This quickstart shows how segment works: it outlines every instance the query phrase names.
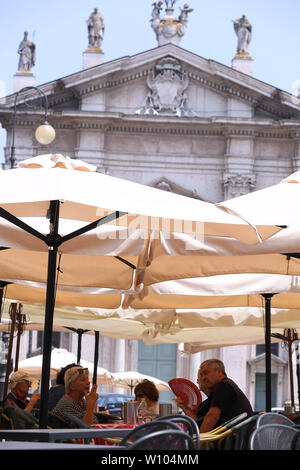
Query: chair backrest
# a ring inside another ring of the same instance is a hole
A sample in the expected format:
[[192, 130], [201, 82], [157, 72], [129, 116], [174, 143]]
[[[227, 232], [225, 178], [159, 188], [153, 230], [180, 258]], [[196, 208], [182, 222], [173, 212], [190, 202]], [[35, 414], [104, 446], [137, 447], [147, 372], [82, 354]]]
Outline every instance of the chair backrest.
[[128, 446], [137, 440], [143, 437], [153, 433], [162, 431], [167, 430], [176, 430], [182, 432], [184, 432], [180, 426], [174, 422], [161, 420], [156, 420], [151, 422], [140, 425], [134, 428], [130, 431], [128, 433], [120, 442], [120, 446]]
[[253, 433], [250, 440], [250, 450], [290, 450], [293, 438], [298, 431], [297, 427], [288, 426], [281, 424], [266, 424], [268, 425], [263, 425], [257, 428]]
[[300, 450], [300, 431], [298, 427], [298, 431], [295, 434], [292, 440], [291, 445], [291, 450]]
[[128, 450], [191, 450], [195, 450], [192, 438], [189, 434], [181, 430], [180, 431], [172, 429], [149, 433], [148, 435], [141, 437], [129, 446]]
[[228, 450], [249, 450], [250, 442], [250, 437], [255, 429], [257, 420], [259, 415], [254, 415], [238, 423], [230, 428], [231, 434], [224, 440], [224, 444], [222, 448]]
[[92, 428], [92, 426], [86, 423], [81, 419], [76, 416], [72, 415], [73, 414], [64, 413], [64, 415], [66, 419], [66, 422], [70, 425], [67, 427], [80, 428]]
[[[70, 427], [70, 421], [68, 421], [62, 417], [55, 414], [51, 411], [48, 411], [47, 418], [47, 426], [48, 428], [57, 429], [64, 429]], [[38, 408], [33, 408], [32, 412], [31, 413], [35, 418], [39, 420], [40, 416], [40, 409]]]
[[185, 425], [189, 433], [193, 438], [195, 443], [196, 449], [199, 449], [200, 437], [199, 428], [197, 422], [192, 418], [186, 415], [176, 414], [178, 415], [169, 415], [158, 418], [158, 420], [171, 421], [177, 423], [181, 423]]
[[226, 429], [229, 429], [238, 423], [246, 419], [247, 417], [247, 413], [245, 412], [242, 413], [234, 417], [223, 423], [220, 427], [226, 427]]
[[55, 429], [63, 429], [68, 427], [70, 423], [59, 416], [51, 412], [53, 411], [48, 411], [47, 422], [48, 427]]
[[38, 419], [33, 416], [29, 413], [18, 407], [11, 406], [7, 406], [6, 408], [5, 406], [4, 413], [9, 417], [13, 429], [29, 429], [38, 428], [39, 423]]
[[259, 416], [257, 422], [257, 427], [259, 427], [263, 425], [272, 424], [281, 424], [289, 426], [293, 426], [296, 424], [286, 416], [282, 414], [271, 412], [267, 412], [260, 415]]

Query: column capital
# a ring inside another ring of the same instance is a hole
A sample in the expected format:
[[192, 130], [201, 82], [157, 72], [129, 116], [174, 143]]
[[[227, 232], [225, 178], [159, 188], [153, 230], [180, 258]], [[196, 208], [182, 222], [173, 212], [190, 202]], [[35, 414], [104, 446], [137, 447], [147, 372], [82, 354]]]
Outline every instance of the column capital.
[[256, 181], [256, 175], [252, 173], [243, 174], [237, 173], [224, 173], [221, 179], [225, 189], [225, 199], [228, 199], [240, 196], [249, 193], [251, 189], [255, 187]]

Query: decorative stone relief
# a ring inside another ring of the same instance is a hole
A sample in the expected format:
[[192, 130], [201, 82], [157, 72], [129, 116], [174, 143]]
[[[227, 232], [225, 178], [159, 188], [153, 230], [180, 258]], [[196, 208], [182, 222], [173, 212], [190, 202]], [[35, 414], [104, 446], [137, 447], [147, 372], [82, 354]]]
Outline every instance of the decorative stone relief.
[[193, 11], [186, 3], [177, 19], [174, 15], [174, 9], [173, 7], [176, 0], [165, 0], [165, 16], [162, 18], [160, 18], [160, 13], [162, 9], [163, 2], [161, 1], [153, 3], [152, 17], [150, 21], [151, 21], [151, 26], [155, 33], [158, 43], [158, 47], [168, 43], [172, 43], [176, 45], [179, 45], [181, 38], [185, 34], [187, 25], [188, 14]]
[[222, 178], [222, 183], [224, 184], [225, 194], [225, 200], [243, 195], [249, 193], [251, 189], [255, 187], [256, 179], [256, 174], [241, 174], [225, 173]]
[[162, 59], [158, 62], [155, 67], [148, 76], [146, 80], [149, 90], [145, 99], [142, 107], [135, 112], [138, 114], [166, 115], [189, 116], [194, 116], [196, 115], [189, 106], [186, 90], [189, 84], [189, 80], [186, 73], [182, 72], [180, 62], [176, 59], [170, 56]]
[[198, 194], [196, 190], [191, 190], [187, 189], [180, 185], [172, 181], [165, 177], [162, 177], [157, 180], [152, 182], [150, 185], [152, 187], [177, 194], [188, 197], [197, 199], [202, 200], [206, 200]]

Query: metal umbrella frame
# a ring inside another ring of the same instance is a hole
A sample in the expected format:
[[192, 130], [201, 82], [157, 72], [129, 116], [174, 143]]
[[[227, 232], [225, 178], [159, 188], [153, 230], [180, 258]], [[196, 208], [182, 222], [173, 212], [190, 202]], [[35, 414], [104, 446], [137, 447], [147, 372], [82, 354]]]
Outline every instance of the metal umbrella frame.
[[[53, 326], [53, 315], [55, 303], [57, 258], [59, 250], [65, 244], [105, 224], [114, 222], [127, 215], [126, 225], [145, 214], [143, 228], [149, 229], [149, 218], [156, 217], [156, 228], [160, 230], [167, 225], [169, 231], [180, 231], [176, 221], [180, 221], [181, 231], [185, 231], [184, 221], [189, 222], [188, 232], [197, 233], [197, 223], [214, 233], [226, 237], [235, 236], [240, 237], [250, 243], [256, 243], [258, 235], [257, 228], [240, 220], [235, 216], [228, 215], [214, 205], [172, 194], [163, 191], [100, 174], [91, 174], [89, 166], [79, 161], [72, 161], [59, 155], [45, 155], [19, 164], [23, 168], [0, 172], [1, 189], [0, 200], [0, 217], [27, 233], [37, 242], [40, 250], [43, 245], [48, 251], [45, 312], [45, 322], [41, 395], [40, 427], [45, 428], [47, 424], [48, 385], [51, 355], [51, 342]], [[74, 217], [91, 223], [64, 235], [59, 234], [59, 223], [61, 219]], [[50, 227], [49, 232], [45, 235], [22, 219], [23, 216], [44, 216], [46, 209]], [[265, 227], [267, 238], [281, 229], [274, 226], [262, 227], [260, 233], [263, 233]], [[27, 181], [26, 191], [18, 195], [11, 191], [11, 187], [24, 187]], [[95, 191], [97, 181], [98, 189], [101, 184], [107, 188], [107, 193], [103, 191], [100, 198]], [[86, 185], [84, 191], [79, 194], [78, 189], [84, 181]], [[101, 215], [95, 221], [95, 214]], [[70, 167], [72, 172], [64, 171]], [[93, 176], [89, 177], [86, 170]]]
[[156, 387], [159, 391], [166, 391], [170, 390], [168, 383], [157, 378], [140, 373], [136, 371], [124, 371], [122, 372], [113, 372], [112, 375], [113, 379], [112, 386], [130, 389], [131, 395], [135, 386], [144, 380], [148, 380], [154, 383]]
[[[10, 371], [10, 367], [12, 356], [14, 337], [16, 334], [17, 340], [16, 352], [14, 359], [14, 371], [19, 370], [19, 354], [21, 335], [26, 331], [44, 331], [44, 324], [40, 323], [28, 322], [25, 314], [22, 313], [23, 309], [23, 305], [15, 302], [10, 302], [9, 313], [10, 320], [5, 322], [6, 321], [0, 323], [0, 332], [10, 332], [10, 337], [8, 351], [4, 392], [4, 396], [6, 396]], [[78, 334], [77, 357], [71, 362], [81, 363], [81, 340], [83, 334], [89, 334], [95, 337], [94, 355], [93, 384], [97, 384], [99, 376], [98, 365], [99, 331], [91, 331], [86, 329], [67, 327], [56, 325], [53, 326], [53, 331], [70, 333], [70, 332]], [[52, 349], [51, 358], [53, 353]]]
[[[54, 379], [59, 370], [69, 364], [73, 363], [77, 363], [76, 359], [76, 355], [64, 349], [58, 348], [54, 348], [51, 352], [51, 375]], [[31, 357], [19, 362], [19, 370], [25, 370], [30, 375], [36, 378], [40, 379], [41, 377], [43, 356], [40, 355]], [[100, 367], [96, 367], [96, 373], [97, 383], [107, 385], [111, 385], [113, 378], [112, 374], [107, 370]], [[94, 364], [88, 361], [81, 359], [78, 363], [83, 367], [87, 367], [89, 370], [89, 374], [91, 378], [94, 376]]]

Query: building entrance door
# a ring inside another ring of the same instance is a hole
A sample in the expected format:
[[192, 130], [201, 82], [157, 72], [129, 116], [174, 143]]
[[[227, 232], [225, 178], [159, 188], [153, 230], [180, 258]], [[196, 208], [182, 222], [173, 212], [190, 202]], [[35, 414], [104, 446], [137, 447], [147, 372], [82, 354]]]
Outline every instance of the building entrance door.
[[[265, 411], [265, 373], [256, 373], [255, 376], [256, 380], [255, 381], [255, 411]], [[271, 374], [271, 407], [277, 407], [277, 374]]]
[[[167, 382], [176, 377], [176, 366], [177, 344], [167, 344], [148, 346], [141, 341], [139, 341], [138, 358], [138, 372], [158, 378]], [[160, 394], [160, 400], [165, 400], [170, 401], [175, 395], [170, 391], [162, 391]]]

